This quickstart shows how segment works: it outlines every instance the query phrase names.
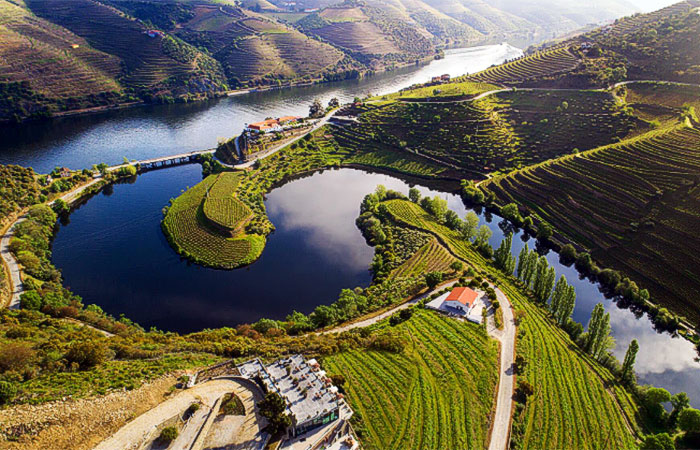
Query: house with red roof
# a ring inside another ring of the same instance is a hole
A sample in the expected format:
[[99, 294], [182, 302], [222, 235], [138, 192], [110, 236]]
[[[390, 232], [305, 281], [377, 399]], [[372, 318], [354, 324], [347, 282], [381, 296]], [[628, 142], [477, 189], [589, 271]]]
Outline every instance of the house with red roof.
[[464, 312], [465, 313], [469, 313], [474, 306], [475, 302], [479, 297], [479, 293], [467, 287], [457, 287], [452, 290], [444, 301], [444, 305]]

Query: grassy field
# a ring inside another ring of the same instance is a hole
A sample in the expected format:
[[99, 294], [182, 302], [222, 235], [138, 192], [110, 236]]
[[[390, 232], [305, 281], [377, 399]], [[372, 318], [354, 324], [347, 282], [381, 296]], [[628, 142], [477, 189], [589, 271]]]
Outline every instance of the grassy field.
[[643, 287], [649, 289], [654, 300], [670, 306], [694, 320], [698, 320], [696, 292], [700, 289], [700, 260], [697, 255], [700, 244], [695, 230], [700, 222], [700, 190], [697, 185], [700, 168], [700, 131], [683, 124], [653, 131], [640, 137], [579, 155], [567, 157], [522, 170], [486, 183], [485, 189], [494, 193], [501, 204], [518, 203], [550, 224], [562, 235], [591, 250], [594, 258], [604, 266], [620, 270]]
[[478, 269], [494, 273], [500, 288], [506, 293], [516, 309], [524, 310], [526, 314], [521, 323], [515, 351], [525, 356], [528, 362], [524, 377], [534, 388], [534, 393], [529, 399], [523, 412], [514, 419], [514, 430], [518, 430], [519, 438], [522, 448], [536, 449], [547, 448], [629, 448], [633, 446], [634, 439], [626, 424], [626, 419], [636, 428], [635, 419], [636, 407], [625, 390], [616, 383], [612, 374], [580, 351], [567, 335], [550, 320], [546, 311], [533, 304], [511, 280], [497, 274], [488, 262], [455, 232], [438, 223], [418, 205], [406, 200], [391, 200], [386, 202], [390, 216], [394, 222], [431, 233], [441, 241], [452, 254]]
[[217, 175], [212, 175], [174, 200], [168, 209], [162, 223], [162, 227], [170, 243], [179, 254], [200, 264], [220, 268], [230, 269], [249, 264], [256, 260], [261, 253], [265, 243], [265, 237], [254, 234], [239, 233], [234, 237], [227, 236], [210, 225], [204, 213], [203, 208], [207, 191], [217, 182]]
[[425, 310], [417, 310], [411, 319], [393, 328], [410, 342], [406, 350], [400, 354], [371, 350], [353, 350], [325, 357], [323, 362], [329, 373], [345, 375], [347, 382], [348, 399], [356, 414], [362, 417], [361, 425], [355, 429], [361, 434], [364, 449], [419, 449], [486, 448], [490, 418], [497, 381], [497, 344], [488, 338], [483, 328], [476, 325], [459, 322]]

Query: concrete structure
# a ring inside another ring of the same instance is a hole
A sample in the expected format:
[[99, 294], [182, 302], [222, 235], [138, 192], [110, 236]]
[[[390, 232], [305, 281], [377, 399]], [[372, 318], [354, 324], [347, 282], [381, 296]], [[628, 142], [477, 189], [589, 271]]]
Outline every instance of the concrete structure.
[[342, 419], [347, 421], [352, 415], [352, 411], [326, 374], [314, 359], [307, 361], [302, 355], [295, 355], [264, 365], [258, 358], [236, 366], [241, 376], [261, 383], [268, 392], [276, 392], [286, 401], [287, 411], [292, 420], [292, 425], [288, 431], [288, 436], [293, 437], [298, 436]]

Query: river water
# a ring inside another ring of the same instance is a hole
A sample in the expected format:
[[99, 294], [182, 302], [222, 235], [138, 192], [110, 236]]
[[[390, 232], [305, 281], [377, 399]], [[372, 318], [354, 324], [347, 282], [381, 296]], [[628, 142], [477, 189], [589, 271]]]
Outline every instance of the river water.
[[0, 127], [0, 164], [30, 165], [40, 172], [49, 172], [58, 165], [80, 170], [100, 162], [110, 164], [121, 163], [124, 157], [131, 159], [144, 159], [215, 147], [218, 139], [231, 137], [240, 133], [246, 124], [272, 116], [298, 115], [307, 116], [309, 105], [317, 98], [325, 104], [335, 96], [343, 103], [351, 101], [356, 96], [390, 93], [415, 83], [428, 81], [433, 76], [447, 73], [453, 76], [476, 72], [522, 54], [521, 50], [505, 44], [446, 51], [445, 58], [420, 67], [411, 67], [362, 79], [288, 89], [257, 92], [204, 102], [168, 105], [153, 105], [87, 115], [66, 117], [16, 126]]
[[[326, 171], [292, 182], [270, 192], [266, 201], [269, 216], [277, 229], [270, 237], [261, 258], [249, 267], [229, 272], [200, 267], [183, 260], [171, 250], [160, 229], [161, 208], [185, 189], [201, 180], [200, 167], [193, 165], [146, 173], [132, 183], [118, 184], [95, 196], [72, 213], [67, 222], [61, 224], [53, 245], [53, 261], [62, 271], [67, 284], [88, 303], [97, 303], [115, 317], [122, 313], [144, 326], [184, 332], [254, 321], [262, 317], [282, 319], [295, 309], [307, 313], [319, 305], [333, 302], [341, 289], [370, 284], [368, 268], [373, 252], [354, 225], [362, 197], [379, 184], [407, 193], [408, 185], [398, 178], [348, 169]], [[28, 165], [43, 173], [60, 164], [78, 169], [98, 162], [117, 163], [124, 157], [139, 159], [216, 146], [217, 139], [237, 134], [245, 123], [267, 116], [303, 114], [314, 98], [348, 101], [357, 95], [388, 93], [438, 74], [473, 72], [519, 54], [519, 50], [503, 45], [450, 51], [444, 59], [419, 68], [411, 68], [362, 80], [243, 95], [199, 104], [150, 106], [85, 116], [77, 116], [1, 129], [0, 162]], [[687, 391], [694, 406], [700, 406], [700, 369], [692, 343], [665, 333], [657, 333], [648, 318], [623, 309], [602, 295], [597, 285], [579, 277], [575, 269], [561, 265], [553, 252], [547, 255], [549, 262], [577, 288], [577, 303], [573, 318], [585, 325], [595, 304], [602, 302], [611, 315], [613, 334], [617, 342], [614, 352], [621, 360], [631, 339], [638, 339], [641, 348], [636, 366], [640, 381], [667, 388], [670, 392]], [[466, 209], [458, 196], [419, 187], [425, 195], [444, 195], [452, 209], [464, 216]], [[503, 236], [498, 217], [481, 214], [481, 218], [494, 232], [490, 243], [496, 248]], [[514, 240], [513, 251], [516, 255], [528, 237], [521, 234]]]

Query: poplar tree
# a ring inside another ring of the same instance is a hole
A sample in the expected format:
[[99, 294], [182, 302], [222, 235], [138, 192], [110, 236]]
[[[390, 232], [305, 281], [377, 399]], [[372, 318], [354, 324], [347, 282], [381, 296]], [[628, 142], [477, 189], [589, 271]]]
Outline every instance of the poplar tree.
[[634, 365], [639, 347], [637, 340], [633, 339], [629, 345], [624, 358], [621, 370], [621, 380], [628, 382], [633, 380], [634, 371]]
[[541, 302], [546, 302], [554, 286], [556, 275], [554, 268], [550, 267], [545, 257], [541, 256], [537, 262], [533, 291], [537, 300]]
[[502, 240], [500, 245], [494, 254], [495, 261], [495, 265], [505, 273], [508, 275], [512, 275], [515, 268], [515, 257], [511, 254], [512, 242], [512, 233], [510, 233]]
[[610, 317], [609, 313], [605, 313], [601, 302], [594, 307], [588, 327], [588, 337], [587, 350], [594, 358], [599, 359], [603, 354], [610, 331]]
[[556, 317], [557, 323], [561, 326], [563, 326], [571, 316], [573, 312], [575, 307], [576, 293], [574, 287], [569, 284], [564, 291], [562, 299], [560, 303], [559, 310]]
[[520, 252], [518, 257], [517, 270], [517, 277], [522, 280], [527, 266], [527, 262], [529, 251], [527, 242]]
[[528, 256], [526, 267], [523, 280], [527, 287], [531, 287], [536, 271], [538, 259], [537, 252], [533, 249]]
[[566, 277], [562, 275], [557, 282], [551, 297], [550, 304], [550, 310], [556, 320], [558, 317], [561, 309], [565, 294], [566, 289], [568, 285]]

